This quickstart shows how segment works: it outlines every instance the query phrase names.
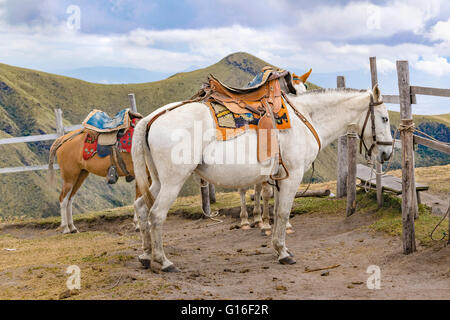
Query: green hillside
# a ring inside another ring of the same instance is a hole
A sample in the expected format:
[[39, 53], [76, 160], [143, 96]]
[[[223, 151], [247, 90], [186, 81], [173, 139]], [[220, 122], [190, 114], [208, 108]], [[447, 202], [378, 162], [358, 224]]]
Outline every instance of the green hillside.
[[[93, 108], [104, 110], [111, 115], [128, 106], [128, 93], [135, 93], [139, 112], [145, 115], [165, 104], [189, 98], [196, 93], [209, 74], [213, 74], [226, 83], [235, 86], [243, 86], [257, 74], [261, 68], [270, 64], [247, 53], [236, 53], [226, 57], [217, 63], [206, 68], [184, 73], [178, 73], [164, 80], [148, 83], [124, 85], [110, 85], [96, 84], [62, 76], [0, 64], [0, 138], [28, 135], [51, 133], [55, 131], [55, 121], [54, 108], [62, 108], [65, 125], [80, 123]], [[39, 217], [59, 214], [58, 196], [60, 188], [60, 181], [53, 187], [48, 185], [46, 178], [46, 171], [0, 174], [0, 217], [17, 216], [25, 215]], [[90, 175], [74, 200], [74, 213], [104, 209], [133, 203], [134, 185], [123, 182], [110, 186], [101, 178]], [[0, 160], [3, 167], [44, 164], [48, 162], [48, 152], [51, 142], [34, 143], [0, 146]], [[335, 179], [336, 165], [336, 145], [333, 145], [322, 151], [317, 161], [315, 180], [320, 181]], [[448, 131], [450, 115], [422, 117], [424, 123], [443, 124]], [[197, 193], [199, 188], [195, 178], [190, 178], [181, 192], [186, 195]], [[313, 84], [309, 84], [309, 88], [318, 88]], [[443, 162], [450, 163], [448, 158]]]

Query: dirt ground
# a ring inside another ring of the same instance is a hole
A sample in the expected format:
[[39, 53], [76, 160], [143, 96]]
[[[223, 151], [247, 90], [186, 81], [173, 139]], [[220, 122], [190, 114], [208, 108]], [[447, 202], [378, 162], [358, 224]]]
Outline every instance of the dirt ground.
[[[0, 298], [5, 299], [198, 299], [450, 299], [450, 246], [419, 247], [416, 253], [406, 256], [401, 253], [401, 238], [370, 230], [368, 226], [376, 219], [373, 213], [360, 213], [346, 219], [343, 213], [325, 214], [316, 212], [296, 215], [290, 220], [297, 232], [287, 236], [287, 244], [297, 261], [295, 265], [287, 266], [278, 264], [269, 238], [261, 235], [259, 229], [243, 230], [234, 228], [238, 223], [238, 219], [229, 215], [219, 217], [224, 221], [218, 224], [208, 219], [191, 220], [176, 214], [169, 215], [165, 225], [165, 247], [167, 256], [181, 269], [180, 273], [161, 273], [142, 268], [136, 257], [141, 252], [140, 237], [132, 228], [130, 212], [118, 220], [100, 220], [96, 222], [84, 222], [77, 225], [81, 233], [63, 236], [55, 229], [44, 229], [34, 226], [4, 228], [0, 233]], [[81, 272], [81, 289], [68, 294], [65, 284], [68, 276], [64, 269], [71, 264], [79, 265]], [[370, 265], [380, 266], [381, 274], [381, 289], [368, 289], [366, 282], [370, 275], [366, 271]], [[314, 272], [305, 272], [306, 269], [336, 267]], [[239, 209], [228, 211], [236, 214]]]

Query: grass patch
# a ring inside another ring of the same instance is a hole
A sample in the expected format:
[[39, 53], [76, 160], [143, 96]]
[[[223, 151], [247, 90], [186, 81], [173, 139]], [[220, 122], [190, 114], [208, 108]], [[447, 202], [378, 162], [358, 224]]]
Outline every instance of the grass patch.
[[[385, 193], [384, 198], [384, 204], [383, 208], [376, 212], [376, 217], [379, 219], [370, 226], [372, 230], [385, 232], [392, 236], [401, 236], [402, 232], [402, 224], [401, 199]], [[416, 239], [420, 245], [430, 247], [439, 244], [444, 244], [447, 240], [449, 236], [440, 241], [434, 241], [430, 238], [430, 234], [434, 228], [442, 218], [431, 214], [430, 208], [422, 204], [419, 207], [419, 219], [415, 219], [415, 231]], [[447, 233], [448, 227], [448, 219], [445, 219], [437, 229], [434, 235], [435, 238], [441, 238], [444, 232]], [[376, 192], [372, 191], [368, 193], [368, 198], [373, 202], [372, 206], [376, 208]]]

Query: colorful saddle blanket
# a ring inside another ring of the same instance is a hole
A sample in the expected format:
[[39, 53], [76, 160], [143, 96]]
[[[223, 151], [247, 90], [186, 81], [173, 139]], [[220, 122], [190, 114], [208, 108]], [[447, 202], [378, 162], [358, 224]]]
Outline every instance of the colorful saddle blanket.
[[[260, 118], [258, 114], [250, 112], [240, 114], [231, 112], [228, 108], [221, 104], [213, 102], [206, 102], [211, 111], [216, 125], [216, 140], [227, 140], [232, 139], [244, 133], [246, 130], [250, 129], [257, 130]], [[281, 107], [278, 112], [274, 114], [276, 125], [276, 129], [282, 130], [291, 128], [289, 117], [286, 106], [286, 102], [282, 99]]]
[[[98, 137], [102, 134], [94, 131], [87, 130], [87, 134], [85, 139], [83, 151], [83, 159], [87, 160], [93, 157], [97, 153], [101, 157], [105, 157], [111, 154], [111, 146], [100, 146], [98, 143]], [[118, 147], [120, 152], [131, 152], [132, 140], [133, 135], [135, 126], [138, 118], [133, 118], [129, 127], [123, 135], [117, 137]]]
[[103, 133], [116, 131], [129, 128], [130, 120], [133, 116], [142, 117], [142, 116], [133, 114], [130, 109], [124, 109], [120, 111], [115, 115], [112, 119], [108, 114], [100, 110], [95, 110], [91, 111], [82, 124], [84, 128], [99, 132], [103, 132]]

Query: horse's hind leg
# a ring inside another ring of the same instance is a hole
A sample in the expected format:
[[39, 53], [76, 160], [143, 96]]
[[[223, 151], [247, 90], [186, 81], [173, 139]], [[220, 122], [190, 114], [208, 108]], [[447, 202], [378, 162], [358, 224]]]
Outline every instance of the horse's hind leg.
[[70, 233], [77, 233], [78, 231], [73, 222], [72, 207], [73, 200], [75, 195], [89, 174], [89, 172], [85, 170], [82, 170], [79, 175], [70, 193], [69, 202], [68, 200], [66, 212], [67, 216], [67, 224], [70, 231]]
[[[270, 223], [270, 222], [269, 200], [272, 195], [272, 186], [270, 186], [266, 181], [262, 186], [263, 209], [263, 212], [261, 230], [262, 234], [268, 236], [272, 234]], [[275, 208], [274, 211], [275, 213]]]
[[248, 214], [246, 205], [246, 201], [245, 197], [246, 193], [247, 190], [244, 188], [240, 189], [239, 188], [241, 207], [240, 217], [241, 219], [241, 223], [240, 225], [242, 230], [246, 230], [250, 229], [250, 224], [248, 218]]
[[60, 202], [61, 224], [60, 228], [62, 229], [62, 234], [67, 234], [71, 232], [69, 226], [68, 227], [67, 211], [70, 195], [73, 188], [73, 183], [65, 181], [64, 181], [62, 189], [59, 198]]
[[254, 225], [259, 228], [262, 226], [261, 205], [260, 203], [261, 197], [262, 184], [256, 184], [255, 186], [254, 199], [254, 208], [253, 212], [254, 220]]
[[150, 227], [152, 247], [152, 260], [161, 264], [161, 270], [165, 272], [175, 272], [179, 271], [165, 255], [163, 248], [162, 233], [163, 235], [162, 228], [163, 224], [167, 216], [168, 211], [173, 203], [176, 199], [180, 190], [181, 190], [184, 181], [178, 184], [162, 184], [161, 189], [150, 212], [151, 218], [151, 227]]

